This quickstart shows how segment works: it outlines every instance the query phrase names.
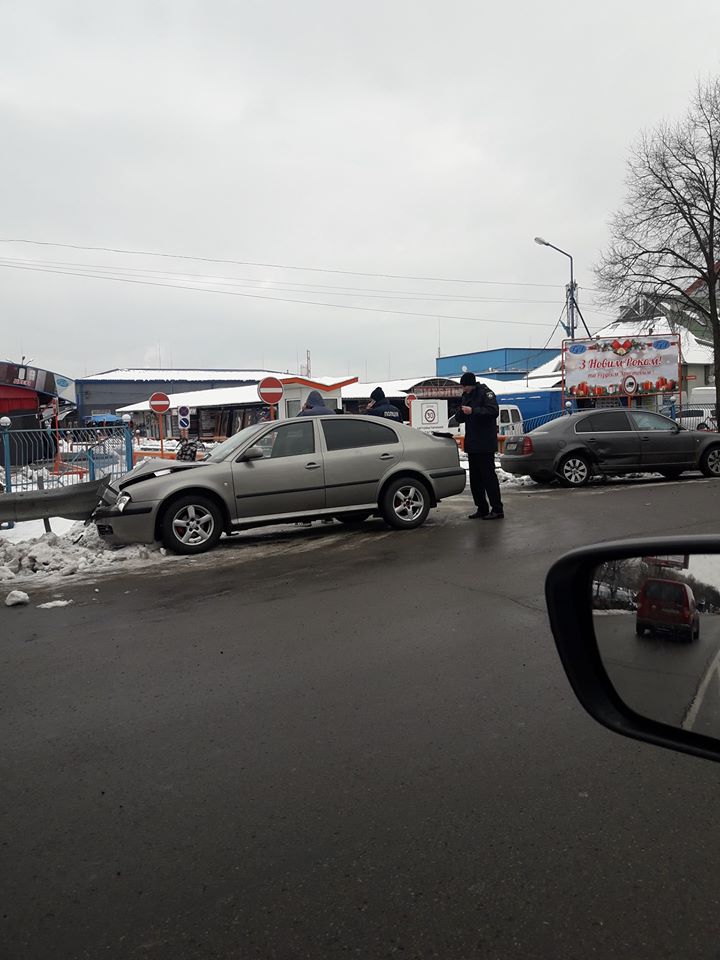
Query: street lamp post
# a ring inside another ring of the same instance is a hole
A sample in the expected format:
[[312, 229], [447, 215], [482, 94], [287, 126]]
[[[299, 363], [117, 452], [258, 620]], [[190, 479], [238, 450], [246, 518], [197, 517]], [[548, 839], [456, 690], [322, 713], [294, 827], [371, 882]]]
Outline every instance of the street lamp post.
[[574, 269], [574, 263], [572, 255], [551, 243], [541, 237], [535, 237], [534, 239], [537, 244], [549, 247], [566, 256], [570, 262], [570, 284], [567, 291], [568, 327], [571, 341], [575, 339], [575, 292]]

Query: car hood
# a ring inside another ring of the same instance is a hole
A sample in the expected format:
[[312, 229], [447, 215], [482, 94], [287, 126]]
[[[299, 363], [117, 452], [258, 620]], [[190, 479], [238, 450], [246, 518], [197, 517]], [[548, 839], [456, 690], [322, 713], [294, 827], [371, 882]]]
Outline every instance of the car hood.
[[162, 475], [168, 475], [185, 470], [202, 468], [207, 465], [205, 461], [186, 462], [169, 460], [158, 458], [141, 460], [132, 470], [118, 481], [115, 485], [119, 490], [127, 488], [139, 482]]

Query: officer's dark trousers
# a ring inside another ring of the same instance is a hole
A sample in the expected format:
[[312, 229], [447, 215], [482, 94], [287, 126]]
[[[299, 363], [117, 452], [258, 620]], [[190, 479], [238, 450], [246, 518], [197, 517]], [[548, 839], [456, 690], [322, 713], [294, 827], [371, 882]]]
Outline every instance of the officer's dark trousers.
[[495, 455], [491, 453], [468, 453], [471, 492], [476, 506], [480, 514], [486, 514], [491, 510], [500, 513], [504, 512], [501, 498], [499, 484], [495, 468]]

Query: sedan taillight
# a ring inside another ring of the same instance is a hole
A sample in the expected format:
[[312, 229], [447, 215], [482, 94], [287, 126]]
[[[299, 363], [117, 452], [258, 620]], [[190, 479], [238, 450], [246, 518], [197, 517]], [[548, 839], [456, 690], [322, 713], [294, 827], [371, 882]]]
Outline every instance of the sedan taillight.
[[522, 455], [528, 455], [534, 453], [533, 442], [529, 436], [524, 436], [522, 444]]

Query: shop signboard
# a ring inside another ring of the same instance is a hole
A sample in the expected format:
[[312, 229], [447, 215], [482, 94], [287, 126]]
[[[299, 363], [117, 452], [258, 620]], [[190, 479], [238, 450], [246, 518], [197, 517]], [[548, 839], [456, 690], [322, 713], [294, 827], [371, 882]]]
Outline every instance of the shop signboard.
[[562, 344], [564, 394], [577, 399], [622, 396], [644, 396], [677, 392], [680, 378], [680, 350], [678, 336], [663, 336], [621, 337], [568, 341]]

